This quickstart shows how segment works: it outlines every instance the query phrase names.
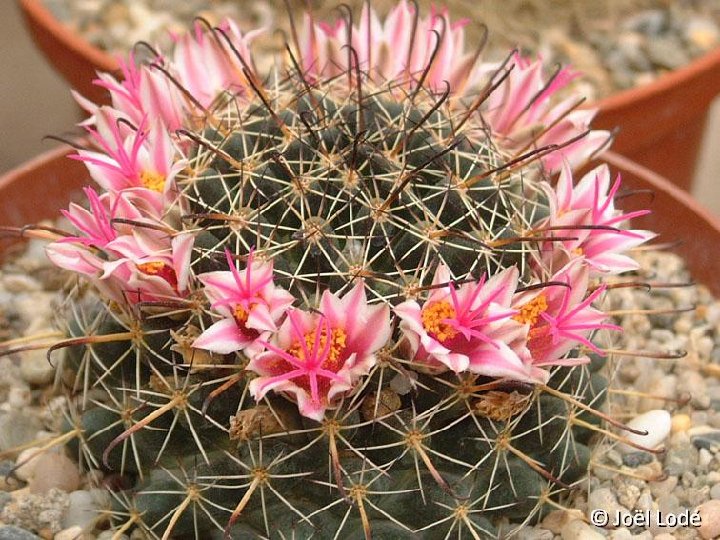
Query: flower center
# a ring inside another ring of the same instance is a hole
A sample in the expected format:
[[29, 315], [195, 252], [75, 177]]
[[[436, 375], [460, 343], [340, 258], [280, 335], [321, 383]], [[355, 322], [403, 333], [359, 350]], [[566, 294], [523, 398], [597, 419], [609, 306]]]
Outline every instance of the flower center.
[[233, 308], [232, 314], [235, 321], [238, 326], [244, 327], [248, 319], [249, 313], [242, 305], [238, 304]]
[[[336, 372], [341, 368], [340, 362], [341, 356], [346, 346], [346, 332], [342, 329], [339, 328], [330, 330], [330, 343], [327, 355], [322, 361], [321, 368]], [[305, 352], [300, 344], [297, 340], [287, 351], [290, 354], [302, 361], [306, 361]], [[317, 332], [314, 330], [304, 335], [305, 346], [310, 354], [315, 346]], [[328, 337], [326, 329], [323, 328], [320, 333], [317, 347], [318, 355], [322, 354], [328, 343]]]
[[255, 329], [246, 327], [249, 316], [249, 310], [253, 308], [254, 303], [250, 303], [247, 310], [240, 304], [235, 305], [232, 310], [232, 315], [237, 327], [248, 337], [255, 339], [260, 335], [260, 332]]
[[152, 171], [143, 171], [140, 176], [141, 181], [144, 187], [150, 190], [162, 193], [164, 190], [165, 182], [165, 178], [162, 174]]
[[157, 261], [152, 262], [142, 263], [137, 265], [138, 270], [144, 274], [154, 276], [158, 276], [162, 278], [166, 281], [176, 290], [178, 284], [176, 272], [172, 267], [163, 262]]
[[541, 313], [545, 312], [548, 308], [547, 300], [544, 294], [541, 293], [537, 296], [525, 304], [520, 308], [520, 312], [512, 317], [515, 321], [533, 326], [536, 324]]
[[449, 302], [445, 301], [437, 301], [430, 304], [423, 309], [421, 315], [422, 322], [425, 330], [439, 341], [444, 342], [456, 336], [458, 332], [454, 327], [444, 321], [455, 318], [456, 312]]

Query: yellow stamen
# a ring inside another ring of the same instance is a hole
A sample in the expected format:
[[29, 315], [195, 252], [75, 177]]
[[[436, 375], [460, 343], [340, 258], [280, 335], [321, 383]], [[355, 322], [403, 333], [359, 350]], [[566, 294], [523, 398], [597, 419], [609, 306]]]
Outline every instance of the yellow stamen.
[[[346, 346], [346, 332], [342, 329], [339, 328], [331, 330], [330, 345], [327, 357], [323, 362], [322, 368], [336, 371], [340, 368], [339, 361], [342, 353]], [[286, 351], [300, 360], [305, 360], [305, 354], [302, 346], [297, 341]], [[305, 346], [309, 352], [314, 348], [317, 332], [314, 330], [304, 335]], [[326, 329], [322, 329], [318, 346], [318, 352], [321, 353], [325, 348], [327, 344], [327, 333]]]
[[239, 303], [233, 309], [233, 317], [236, 322], [239, 326], [243, 325], [247, 322], [249, 314]]
[[438, 341], [443, 342], [456, 336], [458, 332], [449, 324], [445, 320], [455, 318], [456, 313], [453, 307], [446, 301], [437, 301], [430, 304], [423, 309], [421, 315], [423, 326], [428, 333], [433, 335]]
[[164, 191], [165, 181], [165, 176], [157, 172], [151, 171], [143, 171], [140, 176], [143, 186], [151, 190], [162, 193]]
[[138, 269], [142, 272], [149, 275], [156, 275], [160, 273], [163, 269], [165, 267], [165, 263], [156, 261], [152, 262], [142, 263], [137, 265]]
[[537, 296], [522, 306], [519, 313], [512, 317], [515, 320], [521, 323], [526, 323], [532, 326], [536, 324], [541, 313], [545, 312], [548, 307], [547, 301], [545, 295], [541, 293]]

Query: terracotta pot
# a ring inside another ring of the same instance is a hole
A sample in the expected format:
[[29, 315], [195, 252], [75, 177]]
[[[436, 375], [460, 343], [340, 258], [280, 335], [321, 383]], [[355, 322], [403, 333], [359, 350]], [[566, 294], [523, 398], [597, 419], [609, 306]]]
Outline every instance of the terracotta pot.
[[118, 61], [109, 54], [85, 40], [77, 33], [58, 21], [44, 5], [42, 0], [18, 0], [27, 26], [36, 45], [44, 54], [52, 66], [70, 83], [71, 87], [77, 90], [84, 96], [98, 103], [109, 103], [109, 98], [105, 90], [92, 84], [92, 80], [96, 78], [96, 71], [113, 72], [119, 69]]
[[613, 150], [661, 174], [683, 189], [689, 190], [692, 185], [696, 162], [705, 126], [708, 109], [714, 97], [720, 94], [720, 46], [683, 68], [659, 77], [655, 82], [611, 95], [595, 104], [600, 109], [594, 125], [604, 129], [620, 128]]
[[718, 266], [720, 262], [720, 220], [686, 192], [673, 185], [670, 181], [647, 168], [613, 152], [608, 152], [602, 156], [613, 170], [621, 172], [623, 179], [623, 189], [632, 194], [618, 200], [618, 206], [627, 211], [649, 208], [652, 213], [634, 221], [634, 227], [656, 232], [659, 236], [653, 243], [666, 243], [671, 246], [671, 250], [684, 258], [695, 281], [707, 285], [716, 297], [720, 297], [720, 279], [718, 279]]
[[[82, 186], [89, 182], [89, 175], [83, 163], [65, 157], [70, 151], [66, 146], [45, 153], [21, 166], [0, 177], [0, 226], [20, 227], [38, 222], [44, 219], [58, 218], [60, 209], [65, 208], [75, 193], [79, 192]], [[0, 255], [11, 246], [20, 241], [19, 237], [2, 234], [0, 238]]]

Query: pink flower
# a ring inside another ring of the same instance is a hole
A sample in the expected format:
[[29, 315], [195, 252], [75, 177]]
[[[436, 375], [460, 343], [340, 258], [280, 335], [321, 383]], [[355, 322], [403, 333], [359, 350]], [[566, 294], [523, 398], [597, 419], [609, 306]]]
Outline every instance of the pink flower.
[[[596, 110], [576, 109], [580, 103], [579, 96], [571, 93], [562, 99], [557, 99], [558, 93], [579, 75], [567, 68], [560, 69], [551, 80], [545, 80], [541, 58], [533, 62], [516, 53], [509, 75], [489, 97], [481, 114], [492, 135], [500, 145], [518, 155], [552, 144], [562, 145], [588, 131]], [[607, 131], [592, 130], [580, 139], [558, 150], [548, 153], [542, 160], [545, 167], [551, 172], [559, 170], [564, 160], [568, 161], [573, 168], [582, 163], [605, 145], [610, 135]], [[482, 67], [486, 74], [494, 73], [498, 66], [487, 64]]]
[[168, 233], [138, 228], [130, 235], [121, 236], [107, 246], [107, 249], [120, 254], [121, 258], [103, 263], [100, 281], [107, 281], [121, 291], [122, 300], [126, 303], [153, 302], [178, 299], [187, 296], [190, 272], [190, 262], [194, 240], [193, 233], [180, 233], [170, 237]]
[[[219, 96], [224, 92], [232, 94], [245, 93], [248, 85], [243, 63], [250, 65], [251, 61], [249, 47], [251, 40], [263, 30], [252, 31], [244, 35], [230, 19], [220, 23], [217, 35], [209, 35], [199, 22], [195, 24], [194, 31], [174, 38], [176, 43], [171, 61], [161, 56], [154, 58], [152, 63], [138, 66], [131, 53], [127, 60], [119, 59], [123, 76], [121, 80], [103, 72], [93, 83], [108, 90], [113, 108], [122, 116], [126, 116], [137, 125], [146, 117], [160, 122], [172, 132], [184, 127], [188, 118], [202, 113], [213, 106]], [[80, 95], [74, 94], [80, 105], [93, 115], [97, 115], [97, 106]], [[227, 36], [229, 43], [221, 36], [220, 32]], [[238, 58], [235, 50], [242, 59]]]
[[583, 345], [596, 352], [601, 352], [588, 338], [593, 331], [600, 329], [621, 330], [616, 325], [603, 323], [607, 318], [606, 314], [592, 307], [592, 303], [603, 293], [605, 287], [600, 287], [586, 297], [589, 278], [589, 268], [579, 260], [575, 260], [555, 274], [550, 281], [562, 283], [564, 285], [549, 285], [542, 289], [519, 293], [513, 301], [513, 306], [519, 311], [513, 318], [527, 327], [526, 347], [533, 365], [537, 367], [545, 367], [555, 365], [572, 365], [586, 363], [588, 357], [564, 358], [566, 354], [578, 345]]
[[510, 307], [513, 294], [516, 290], [519, 272], [515, 267], [505, 269], [488, 280], [462, 284], [458, 289], [451, 283], [450, 272], [446, 266], [440, 264], [434, 276], [433, 285], [447, 285], [434, 288], [422, 307], [413, 299], [396, 306], [394, 311], [401, 319], [400, 329], [409, 342], [415, 361], [429, 366], [431, 370], [442, 371], [448, 368], [457, 373], [467, 371], [490, 377], [502, 377], [531, 382], [545, 379], [545, 373], [524, 362], [521, 356], [526, 328], [511, 318], [518, 312]]
[[64, 214], [78, 230], [78, 236], [68, 236], [50, 244], [46, 249], [49, 258], [57, 266], [84, 275], [98, 288], [102, 295], [118, 303], [127, 303], [174, 298], [185, 295], [189, 279], [190, 257], [194, 238], [191, 233], [174, 234], [161, 221], [163, 206], [156, 193], [140, 188], [130, 189], [115, 193], [108, 192], [99, 196], [92, 188], [86, 188], [90, 209], [85, 209], [73, 203]]
[[[446, 9], [438, 11], [433, 7], [430, 15], [424, 19], [416, 16], [414, 5], [406, 0], [402, 0], [390, 12], [382, 24], [375, 11], [366, 2], [357, 24], [350, 29], [345, 19], [339, 19], [333, 25], [314, 21], [310, 15], [306, 15], [301, 45], [302, 61], [307, 74], [315, 79], [333, 77], [348, 71], [348, 65], [355, 67], [355, 60], [350, 56], [349, 43], [357, 55], [360, 70], [378, 84], [392, 82], [407, 88], [414, 87], [429, 66], [424, 84], [434, 90], [445, 90], [444, 81], [448, 81], [453, 92], [462, 94], [466, 87], [474, 83], [473, 76], [477, 61], [477, 55], [466, 53], [464, 49], [464, 30], [467, 20], [451, 22]], [[432, 57], [439, 36], [440, 44], [434, 59]]]
[[226, 249], [226, 255], [230, 271], [217, 271], [199, 275], [198, 279], [203, 283], [206, 296], [212, 302], [211, 307], [224, 317], [206, 330], [193, 342], [193, 347], [224, 354], [236, 351], [242, 351], [250, 358], [264, 349], [262, 342], [268, 339], [271, 333], [277, 331], [277, 325], [294, 300], [292, 294], [273, 284], [273, 269], [272, 262], [266, 263], [254, 262], [252, 251], [249, 256], [246, 268], [241, 271], [237, 270], [231, 254]]
[[[155, 194], [144, 189], [129, 189], [119, 193], [105, 193], [98, 195], [94, 189], [87, 187], [83, 189], [88, 199], [89, 210], [72, 202], [68, 210], [61, 210], [62, 214], [70, 221], [80, 234], [63, 238], [51, 245], [48, 252], [51, 256], [62, 253], [69, 253], [68, 250], [58, 250], [60, 244], [73, 244], [84, 249], [92, 247], [104, 250], [122, 234], [129, 234], [132, 230], [132, 225], [124, 224], [119, 220], [137, 222], [147, 220], [159, 220], [162, 214], [162, 201]], [[63, 263], [57, 265], [67, 268]]]
[[335, 407], [339, 400], [357, 390], [359, 379], [367, 374], [376, 363], [375, 353], [390, 339], [389, 307], [385, 305], [368, 306], [363, 283], [359, 283], [341, 298], [326, 290], [321, 297], [319, 313], [313, 313], [292, 309], [271, 342], [264, 342], [267, 351], [252, 358], [246, 368], [260, 375], [250, 383], [249, 390], [256, 400], [260, 400], [270, 390], [283, 394], [298, 403], [299, 410], [302, 415], [321, 422], [327, 409]]
[[[126, 117], [137, 126], [147, 118], [160, 122], [171, 132], [181, 128], [184, 123], [186, 99], [178, 87], [164, 74], [158, 69], [145, 65], [137, 66], [132, 52], [126, 60], [119, 58], [122, 75], [120, 80], [107, 73], [101, 73], [93, 83], [108, 90], [113, 108], [119, 117]], [[78, 103], [93, 116], [82, 124], [89, 125], [94, 123], [98, 107], [91, 101], [74, 92], [74, 96]]]
[[161, 198], [155, 192], [142, 188], [130, 188], [117, 193], [109, 192], [98, 195], [91, 187], [85, 187], [84, 191], [88, 198], [90, 211], [72, 202], [68, 211], [61, 211], [84, 236], [70, 237], [62, 241], [74, 241], [104, 249], [119, 236], [133, 233], [134, 223], [126, 223], [122, 221], [161, 223], [164, 208]]
[[96, 128], [87, 128], [101, 152], [81, 150], [73, 157], [84, 162], [94, 180], [104, 189], [115, 192], [138, 187], [164, 194], [173, 186], [174, 177], [186, 166], [186, 161], [180, 158], [167, 132], [159, 123], [148, 130], [144, 121], [134, 131], [116, 117], [116, 111], [106, 107], [100, 107], [96, 114]]
[[[571, 169], [566, 165], [561, 172], [555, 189], [545, 182], [542, 186], [548, 197], [550, 212], [549, 217], [538, 225], [539, 230], [548, 226], [559, 228], [551, 231], [557, 236], [574, 238], [560, 242], [545, 242], [542, 248], [542, 260], [547, 265], [562, 265], [570, 259], [580, 256], [590, 265], [595, 273], [614, 274], [636, 269], [638, 263], [623, 253], [653, 238], [654, 234], [649, 231], [618, 229], [622, 223], [649, 213], [646, 209], [625, 214], [614, 208], [614, 198], [621, 184], [620, 174], [610, 186], [610, 172], [605, 164], [587, 173], [574, 187]], [[566, 225], [568, 230], [558, 229]]]
[[[233, 95], [246, 93], [248, 86], [247, 78], [243, 70], [244, 64], [251, 65], [249, 45], [254, 38], [264, 30], [258, 29], [244, 35], [233, 21], [226, 19], [219, 26], [219, 30], [229, 39], [235, 52], [220, 35], [210, 35], [203, 31], [203, 27], [198, 21], [195, 25], [194, 32], [189, 32], [176, 38], [172, 65], [177, 79], [203, 107], [209, 108], [224, 91]], [[236, 56], [235, 51], [240, 55], [242, 61]]]

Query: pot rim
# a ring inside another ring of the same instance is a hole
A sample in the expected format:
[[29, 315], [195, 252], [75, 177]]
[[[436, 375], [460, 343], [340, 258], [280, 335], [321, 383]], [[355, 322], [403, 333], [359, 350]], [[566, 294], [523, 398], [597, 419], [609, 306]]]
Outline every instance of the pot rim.
[[44, 4], [43, 0], [19, 0], [20, 8], [26, 12], [27, 16], [46, 29], [49, 33], [54, 34], [61, 43], [81, 56], [86, 57], [97, 70], [111, 73], [120, 69], [119, 61], [109, 53], [89, 42], [79, 33], [74, 31], [68, 26], [58, 20]]

